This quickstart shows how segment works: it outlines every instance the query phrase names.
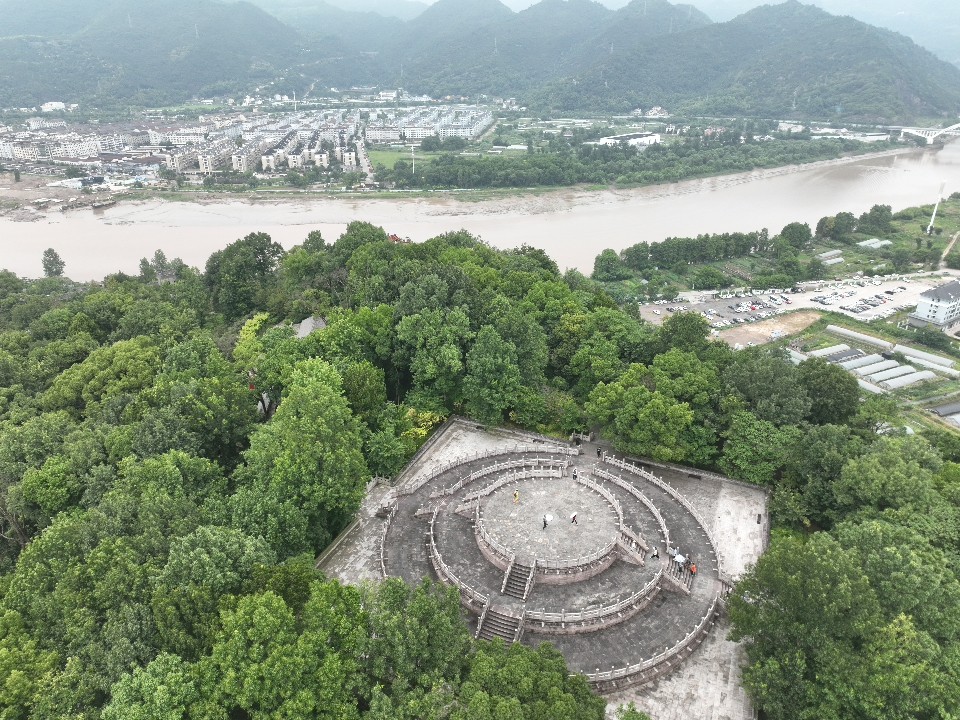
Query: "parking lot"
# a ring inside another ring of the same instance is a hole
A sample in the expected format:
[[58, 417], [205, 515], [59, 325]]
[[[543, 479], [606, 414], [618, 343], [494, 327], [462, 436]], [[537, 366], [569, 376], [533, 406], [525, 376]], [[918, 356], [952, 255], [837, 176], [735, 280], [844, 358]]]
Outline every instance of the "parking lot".
[[894, 275], [883, 278], [856, 278], [840, 281], [806, 284], [799, 288], [729, 292], [723, 294], [685, 293], [676, 301], [658, 301], [640, 306], [641, 317], [658, 325], [672, 313], [680, 311], [701, 312], [716, 331], [763, 321], [799, 309], [817, 309], [834, 311], [865, 321], [887, 318], [900, 311], [916, 307], [921, 293], [941, 283], [943, 277]]

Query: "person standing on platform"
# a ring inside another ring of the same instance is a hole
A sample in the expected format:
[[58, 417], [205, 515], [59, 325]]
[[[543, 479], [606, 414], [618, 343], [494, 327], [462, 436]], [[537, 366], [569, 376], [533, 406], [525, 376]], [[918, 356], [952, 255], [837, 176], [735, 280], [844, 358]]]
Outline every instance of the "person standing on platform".
[[519, 503], [519, 490], [515, 490], [514, 494], [513, 495], [513, 502], [515, 505]]
[[541, 529], [545, 530], [548, 524], [546, 515], [544, 515], [543, 518], [543, 528]]

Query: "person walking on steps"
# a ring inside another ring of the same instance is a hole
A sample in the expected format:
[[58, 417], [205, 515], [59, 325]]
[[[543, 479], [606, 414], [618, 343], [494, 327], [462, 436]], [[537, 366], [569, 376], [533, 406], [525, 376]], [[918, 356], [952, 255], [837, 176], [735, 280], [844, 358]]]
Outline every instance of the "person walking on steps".
[[519, 490], [515, 490], [514, 494], [513, 495], [513, 502], [515, 505], [519, 503]]
[[572, 524], [577, 525], [577, 514], [578, 513], [574, 512], [571, 517], [571, 522]]

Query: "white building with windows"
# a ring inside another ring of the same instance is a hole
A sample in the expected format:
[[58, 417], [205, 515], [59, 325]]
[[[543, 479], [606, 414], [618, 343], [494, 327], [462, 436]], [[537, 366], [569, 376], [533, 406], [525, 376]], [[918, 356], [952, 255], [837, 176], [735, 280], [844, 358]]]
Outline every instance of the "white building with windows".
[[955, 280], [922, 293], [917, 308], [909, 317], [910, 324], [917, 326], [935, 326], [942, 329], [949, 329], [960, 321], [960, 281]]

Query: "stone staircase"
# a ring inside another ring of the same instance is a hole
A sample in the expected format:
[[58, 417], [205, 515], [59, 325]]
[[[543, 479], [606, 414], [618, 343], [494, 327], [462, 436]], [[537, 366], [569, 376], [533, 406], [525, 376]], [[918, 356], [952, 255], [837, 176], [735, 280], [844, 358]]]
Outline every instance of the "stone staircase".
[[663, 577], [665, 584], [665, 589], [687, 595], [691, 595], [691, 589], [696, 576], [681, 567], [671, 560], [667, 564]]
[[509, 643], [517, 641], [522, 618], [512, 616], [504, 612], [488, 607], [481, 618], [477, 633], [478, 639], [491, 640], [498, 637]]
[[533, 567], [514, 562], [508, 569], [502, 589], [502, 593], [522, 601], [526, 600], [531, 585], [532, 575], [534, 571]]

